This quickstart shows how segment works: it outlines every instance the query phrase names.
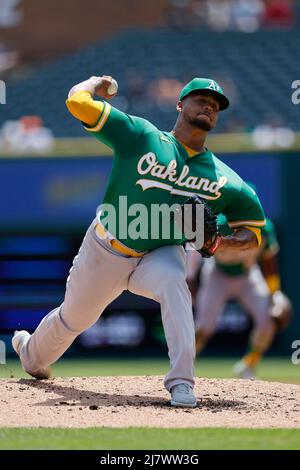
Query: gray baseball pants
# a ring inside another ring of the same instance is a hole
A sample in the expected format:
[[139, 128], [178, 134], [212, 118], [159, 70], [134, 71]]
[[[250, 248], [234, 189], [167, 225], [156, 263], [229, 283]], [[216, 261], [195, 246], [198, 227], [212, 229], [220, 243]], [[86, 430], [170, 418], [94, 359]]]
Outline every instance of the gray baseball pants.
[[201, 276], [201, 286], [198, 292], [196, 302], [195, 326], [197, 331], [202, 330], [208, 337], [212, 335], [216, 329], [218, 320], [221, 315], [227, 301], [232, 298], [236, 299], [243, 305], [254, 321], [254, 326], [269, 345], [269, 338], [273, 338], [273, 325], [270, 318], [269, 309], [271, 298], [269, 289], [263, 276], [258, 266], [254, 265], [247, 274], [239, 276], [231, 276], [227, 275], [217, 268], [214, 262], [210, 260], [204, 264]]
[[125, 290], [154, 300], [160, 303], [163, 323], [170, 360], [170, 369], [165, 377], [164, 384], [167, 390], [179, 383], [186, 383], [194, 387], [195, 334], [191, 298], [185, 279], [185, 253], [183, 247], [173, 245], [161, 247], [146, 254], [142, 258], [128, 257], [120, 254], [111, 247], [109, 241], [100, 239], [95, 231], [96, 218], [87, 231], [78, 254], [75, 258], [67, 281], [65, 297], [62, 305], [50, 312], [42, 321], [19, 354], [25, 371], [33, 372], [52, 364], [68, 349], [77, 336], [96, 322], [105, 308]]

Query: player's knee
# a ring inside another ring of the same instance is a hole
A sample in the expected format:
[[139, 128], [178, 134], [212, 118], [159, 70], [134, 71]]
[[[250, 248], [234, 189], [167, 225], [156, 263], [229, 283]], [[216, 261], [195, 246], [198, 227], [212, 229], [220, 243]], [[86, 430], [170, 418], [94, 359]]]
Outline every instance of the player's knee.
[[264, 333], [268, 333], [275, 328], [272, 320], [270, 317], [266, 316], [264, 317], [260, 317], [260, 318], [255, 324], [255, 329], [259, 331], [263, 334]]
[[207, 342], [213, 334], [213, 330], [207, 327], [201, 327], [197, 329], [196, 333], [196, 337], [200, 340], [200, 338], [203, 342]]

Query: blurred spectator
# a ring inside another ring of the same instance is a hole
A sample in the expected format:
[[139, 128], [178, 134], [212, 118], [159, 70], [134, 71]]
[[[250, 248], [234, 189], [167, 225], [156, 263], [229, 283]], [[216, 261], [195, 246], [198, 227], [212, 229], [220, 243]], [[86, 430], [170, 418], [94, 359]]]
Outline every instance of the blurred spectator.
[[197, 0], [193, 2], [192, 7], [195, 14], [200, 20], [201, 23], [206, 23], [209, 28], [218, 31], [223, 31], [231, 29], [236, 29], [245, 32], [254, 32], [259, 28], [264, 14], [264, 5], [263, 0]]
[[25, 152], [31, 151], [35, 153], [47, 153], [53, 148], [54, 142], [53, 132], [49, 129], [44, 127], [42, 119], [38, 116], [25, 116], [16, 121], [8, 121], [2, 126], [1, 136], [2, 144], [10, 150], [22, 153]]
[[152, 103], [162, 111], [167, 112], [175, 109], [175, 104], [177, 103], [180, 92], [184, 85], [183, 83], [176, 79], [166, 78], [161, 78], [151, 82], [148, 89], [149, 97]]
[[264, 4], [262, 0], [233, 0], [230, 5], [231, 21], [231, 28], [236, 29], [242, 32], [248, 33], [252, 33], [258, 30], [261, 24], [264, 15], [265, 9]]
[[228, 29], [230, 25], [231, 7], [231, 0], [206, 0], [202, 1], [200, 0], [194, 3], [194, 9], [198, 16], [206, 18], [207, 25], [214, 30], [219, 31], [224, 31]]
[[4, 43], [0, 43], [0, 73], [2, 73], [14, 67], [18, 62], [18, 53], [14, 51], [9, 50], [5, 45]]
[[188, 26], [195, 25], [195, 17], [193, 13], [192, 6], [192, 0], [168, 0], [168, 5], [165, 12], [165, 23], [175, 29], [184, 30]]
[[265, 0], [265, 5], [264, 26], [271, 27], [293, 27], [296, 21], [296, 17], [293, 4], [290, 0]]
[[283, 125], [279, 117], [271, 117], [265, 120], [265, 122], [255, 127], [252, 133], [252, 138], [254, 143], [257, 148], [262, 149], [268, 149], [274, 147], [278, 147], [286, 149], [292, 147], [295, 141], [295, 134], [293, 130]]
[[247, 33], [251, 33], [256, 31], [263, 26], [278, 27], [292, 27], [295, 23], [295, 12], [291, 0], [194, 0], [191, 4], [191, 9], [193, 13], [198, 19], [198, 24], [205, 24], [210, 28], [217, 31], [236, 30]]
[[0, 0], [0, 27], [13, 27], [19, 24], [23, 17], [23, 13], [21, 11], [17, 10], [18, 7], [21, 2], [21, 0]]

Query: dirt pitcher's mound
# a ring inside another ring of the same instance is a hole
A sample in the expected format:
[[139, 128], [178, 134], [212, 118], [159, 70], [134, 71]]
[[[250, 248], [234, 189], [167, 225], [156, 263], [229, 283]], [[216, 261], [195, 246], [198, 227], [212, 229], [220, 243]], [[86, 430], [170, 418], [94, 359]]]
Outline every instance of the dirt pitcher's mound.
[[40, 381], [25, 379], [0, 379], [0, 427], [104, 427], [116, 427], [141, 426], [171, 428], [200, 427], [213, 427], [300, 428], [300, 386], [273, 382], [222, 379], [197, 379], [195, 389], [199, 405], [194, 409], [174, 408], [169, 405], [169, 393], [163, 388], [162, 377], [152, 376], [144, 376], [128, 377], [57, 378], [47, 381]]

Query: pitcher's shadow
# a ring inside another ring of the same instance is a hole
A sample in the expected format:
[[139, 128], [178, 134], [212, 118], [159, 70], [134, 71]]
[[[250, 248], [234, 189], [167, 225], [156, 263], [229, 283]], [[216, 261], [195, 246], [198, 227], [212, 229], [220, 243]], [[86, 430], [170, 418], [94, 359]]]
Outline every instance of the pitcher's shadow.
[[[170, 399], [162, 397], [142, 395], [132, 395], [112, 393], [100, 393], [92, 391], [76, 389], [74, 386], [64, 386], [56, 384], [52, 382], [43, 381], [39, 381], [32, 379], [21, 379], [17, 382], [21, 385], [26, 385], [49, 393], [50, 391], [56, 393], [59, 397], [46, 399], [44, 402], [35, 403], [35, 406], [55, 406], [59, 405], [64, 406], [82, 406], [86, 407], [90, 406], [105, 407], [127, 406], [138, 407], [146, 407], [167, 408], [174, 409], [170, 404]], [[220, 411], [224, 409], [242, 409], [246, 406], [246, 402], [234, 400], [230, 400], [210, 398], [199, 398], [197, 408], [208, 410], [216, 410]]]

